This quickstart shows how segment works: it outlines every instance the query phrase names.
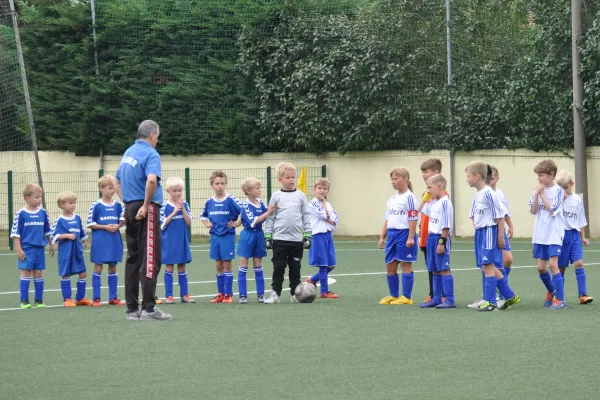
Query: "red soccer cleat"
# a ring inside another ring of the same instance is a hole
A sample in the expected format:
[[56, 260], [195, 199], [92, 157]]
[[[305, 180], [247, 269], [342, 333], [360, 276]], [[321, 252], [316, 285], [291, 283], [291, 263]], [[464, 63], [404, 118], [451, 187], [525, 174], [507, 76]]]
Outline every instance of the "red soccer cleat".
[[311, 280], [310, 277], [306, 279], [306, 282], [311, 284], [316, 287], [316, 283]]
[[117, 306], [125, 305], [126, 303], [117, 298], [113, 298], [107, 303], [110, 305], [119, 305]]
[[77, 306], [92, 306], [93, 304], [94, 303], [90, 300], [84, 297], [83, 299], [75, 302]]
[[224, 296], [220, 293], [212, 299], [211, 298], [210, 303], [222, 303], [224, 298]]
[[336, 299], [340, 297], [339, 296], [333, 292], [329, 291], [328, 292], [322, 293], [320, 296], [320, 298]]
[[233, 303], [233, 299], [231, 295], [228, 294], [223, 297], [222, 303]]
[[103, 306], [102, 305], [102, 303], [100, 298], [97, 298], [93, 300], [93, 302], [92, 306], [97, 307]]

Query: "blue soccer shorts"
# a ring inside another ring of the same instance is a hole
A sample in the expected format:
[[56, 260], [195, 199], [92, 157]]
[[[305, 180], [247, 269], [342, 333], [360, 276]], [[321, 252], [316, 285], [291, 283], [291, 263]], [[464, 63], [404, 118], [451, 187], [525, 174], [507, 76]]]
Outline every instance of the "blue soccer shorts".
[[426, 258], [427, 270], [430, 272], [441, 272], [446, 270], [450, 270], [450, 260], [451, 244], [451, 240], [448, 236], [445, 246], [443, 254], [437, 254], [437, 248], [439, 244], [439, 239], [441, 238], [441, 234], [434, 234], [430, 233], [427, 238], [426, 247], [427, 254]]
[[490, 226], [476, 229], [474, 241], [474, 252], [477, 266], [481, 269], [483, 265], [494, 264], [496, 268], [501, 269], [503, 268], [502, 251], [498, 246], [498, 229], [497, 224], [493, 226]]
[[312, 244], [309, 250], [309, 256], [308, 265], [315, 267], [336, 267], [336, 256], [332, 232], [327, 232], [325, 233], [320, 233], [312, 235]]
[[26, 257], [24, 261], [18, 260], [18, 269], [33, 270], [46, 270], [45, 257], [45, 248], [36, 246], [37, 247], [29, 247], [23, 248]]
[[217, 235], [211, 235], [210, 244], [210, 258], [213, 260], [219, 260], [224, 261], [233, 260], [235, 257], [235, 234], [230, 234], [221, 236]]
[[536, 259], [549, 260], [549, 258], [557, 256], [560, 257], [562, 250], [562, 245], [550, 245], [534, 244], [533, 253], [533, 258]]
[[262, 258], [267, 256], [267, 249], [266, 249], [264, 233], [262, 230], [257, 230], [245, 228], [242, 231], [239, 239], [237, 252], [239, 256], [249, 259], [254, 258]]
[[580, 232], [576, 230], [566, 230], [561, 249], [561, 254], [559, 255], [558, 262], [558, 267], [567, 267], [575, 262], [583, 259], [583, 246], [580, 234]]
[[414, 237], [414, 245], [411, 247], [406, 247], [409, 231], [408, 229], [389, 229], [388, 233], [385, 251], [385, 263], [388, 264], [395, 260], [401, 262], [416, 262], [418, 253], [418, 238], [416, 233]]

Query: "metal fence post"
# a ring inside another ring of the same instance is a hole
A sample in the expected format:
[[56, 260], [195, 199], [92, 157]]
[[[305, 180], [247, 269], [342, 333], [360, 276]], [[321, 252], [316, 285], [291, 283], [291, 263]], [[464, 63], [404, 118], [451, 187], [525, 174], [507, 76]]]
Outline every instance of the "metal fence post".
[[[104, 170], [105, 169], [101, 168], [99, 170], [99, 178], [102, 178], [104, 175]], [[102, 198], [102, 194], [99, 190], [99, 197]]]
[[267, 183], [267, 203], [269, 202], [272, 194], [272, 183], [271, 181], [272, 177], [272, 173], [270, 165], [267, 169], [266, 174], [267, 172], [267, 179], [266, 177]]
[[7, 171], [7, 182], [8, 188], [7, 186], [8, 202], [8, 224], [9, 230], [8, 234], [9, 240], [9, 248], [11, 251], [14, 250], [13, 240], [10, 236], [13, 221], [12, 220], [14, 215], [13, 202], [13, 175], [12, 171]]
[[321, 170], [321, 177], [325, 178], [327, 176], [326, 173], [326, 165], [322, 165]]
[[[190, 181], [191, 183], [190, 174], [190, 170], [189, 168], [185, 168], [185, 188], [186, 200], [191, 210], [191, 190]], [[187, 227], [189, 235], [189, 241], [191, 242], [192, 240], [192, 236], [191, 225], [188, 225]]]

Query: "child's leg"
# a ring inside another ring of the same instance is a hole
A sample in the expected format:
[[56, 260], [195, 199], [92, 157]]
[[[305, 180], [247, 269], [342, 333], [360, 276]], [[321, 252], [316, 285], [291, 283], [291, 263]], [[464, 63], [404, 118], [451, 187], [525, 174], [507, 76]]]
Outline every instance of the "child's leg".
[[455, 303], [454, 294], [454, 283], [453, 278], [450, 269], [441, 271], [442, 287], [443, 293], [446, 298], [446, 302], [451, 303]]
[[177, 269], [178, 267], [178, 282], [180, 289], [180, 297], [184, 297], [188, 295], [189, 294], [188, 289], [188, 280], [186, 268], [186, 264], [178, 264]]
[[412, 291], [414, 283], [414, 275], [412, 267], [412, 263], [405, 262], [401, 262], [400, 264], [402, 272], [402, 295], [410, 300], [412, 297]]
[[108, 280], [109, 297], [109, 301], [116, 299], [117, 299], [118, 295], [117, 290], [118, 292], [118, 277], [116, 268], [116, 264], [109, 264], [108, 267], [108, 275], [107, 282]]
[[262, 258], [258, 257], [253, 257], [253, 265], [255, 276], [257, 296], [264, 296], [265, 284], [263, 269], [262, 264]]
[[249, 259], [244, 257], [240, 256], [240, 265], [238, 271], [238, 287], [239, 297], [247, 297], [247, 273], [248, 269]]
[[223, 260], [224, 276], [224, 295], [228, 296], [226, 295], [232, 296], [233, 294], [233, 282], [234, 274], [232, 271], [232, 260]]
[[61, 283], [61, 290], [64, 302], [65, 301], [69, 299], [72, 299], [72, 291], [70, 277], [69, 275], [64, 275], [66, 276], [62, 276]]
[[223, 295], [225, 291], [224, 276], [224, 270], [223, 261], [221, 260], [216, 260], [216, 277], [217, 283], [218, 293]]
[[328, 284], [328, 276], [329, 268], [326, 266], [320, 266], [319, 269], [318, 275], [321, 282], [320, 289], [320, 293], [323, 294], [328, 292], [329, 291]]
[[433, 272], [433, 294], [432, 301], [438, 304], [442, 304], [442, 299], [443, 281], [442, 276], [440, 272]]
[[76, 301], [80, 301], [84, 299], [85, 298], [86, 286], [86, 281], [87, 273], [83, 272], [79, 274], [79, 278], [77, 282], [77, 284]]
[[312, 283], [316, 285], [316, 283], [318, 283], [320, 279], [320, 271], [319, 269], [316, 273], [309, 278]]
[[508, 283], [508, 278], [511, 271], [511, 268], [513, 261], [512, 251], [508, 250], [503, 250], [502, 253], [502, 259], [504, 268], [501, 271], [505, 278]]
[[547, 261], [548, 260], [538, 259], [537, 265], [537, 269], [539, 273], [540, 278], [545, 286], [548, 293], [553, 294], [555, 290], [550, 273], [548, 272], [546, 267]]
[[558, 265], [558, 256], [553, 256], [549, 258], [549, 268], [552, 275], [552, 283], [554, 287], [555, 291], [555, 295], [556, 299], [564, 301], [564, 281], [560, 272]]
[[173, 278], [174, 264], [167, 264], [165, 267], [164, 277], [165, 293], [165, 298], [168, 298], [173, 296]]
[[507, 279], [502, 270], [495, 268], [496, 286], [499, 292], [501, 297], [505, 300], [513, 299], [515, 296], [515, 294], [510, 287], [508, 283]]
[[481, 268], [483, 268], [484, 280], [484, 295], [483, 299], [488, 302], [495, 305], [496, 303], [496, 293], [497, 281], [496, 272], [499, 272], [494, 264], [486, 264]]
[[[428, 271], [429, 287], [429, 297], [432, 298], [433, 298], [433, 273], [430, 271]], [[427, 267], [427, 248], [425, 247], [420, 247], [421, 251], [423, 252], [425, 264]]]
[[103, 265], [101, 264], [95, 264], [94, 266], [94, 270], [92, 274], [92, 284], [93, 294], [92, 298], [95, 300], [101, 298], [101, 274], [103, 269]]
[[29, 291], [30, 284], [31, 278], [31, 271], [26, 269], [20, 269], [20, 301], [28, 301], [29, 297], [28, 293]]
[[572, 265], [575, 267], [575, 271], [578, 288], [578, 294], [580, 298], [585, 297], [584, 301], [579, 301], [583, 304], [587, 304], [591, 302], [592, 298], [587, 295], [587, 278], [585, 270], [583, 264], [583, 260], [578, 260]]
[[271, 285], [273, 292], [274, 290], [279, 297], [281, 294], [285, 271], [287, 264], [287, 251], [285, 247], [276, 241], [274, 241], [273, 246], [273, 259], [272, 257], [273, 266], [272, 283]]
[[303, 255], [304, 249], [301, 241], [288, 249], [287, 254], [287, 263], [289, 267], [288, 276], [289, 280], [290, 292], [292, 296], [295, 294], [295, 290], [297, 286], [301, 283], [301, 262]]
[[390, 296], [397, 298], [399, 297], [399, 278], [397, 272], [399, 261], [395, 260], [386, 265], [387, 271], [387, 279]]
[[43, 272], [42, 270], [33, 270], [34, 286], [35, 294], [33, 299], [37, 302], [43, 302], [44, 283]]

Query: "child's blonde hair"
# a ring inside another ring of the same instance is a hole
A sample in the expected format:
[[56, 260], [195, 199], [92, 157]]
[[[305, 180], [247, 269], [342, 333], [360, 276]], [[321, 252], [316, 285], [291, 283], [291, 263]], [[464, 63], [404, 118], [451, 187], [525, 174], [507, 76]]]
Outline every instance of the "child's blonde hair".
[[284, 175], [286, 171], [291, 171], [296, 172], [297, 170], [293, 163], [286, 162], [280, 162], [276, 167], [278, 178], [280, 178]]
[[479, 176], [480, 174], [481, 179], [485, 181], [488, 173], [488, 166], [485, 164], [481, 162], [475, 162], [470, 164], [465, 168], [465, 172], [469, 172], [474, 175], [478, 174]]
[[314, 184], [314, 188], [316, 188], [318, 186], [322, 186], [328, 189], [330, 188], [330, 182], [327, 178], [323, 177], [317, 179]]
[[172, 188], [173, 188], [177, 186], [181, 186], [183, 190], [184, 186], [184, 182], [182, 178], [178, 177], [171, 177], [166, 180], [165, 186], [165, 190], [168, 191]]
[[113, 185], [114, 187], [114, 177], [110, 175], [103, 175], [98, 181], [98, 189], [100, 189], [100, 190], [108, 186]]
[[43, 192], [43, 190], [39, 185], [30, 183], [24, 186], [23, 191], [23, 198], [30, 197], [34, 194], [39, 192]]
[[223, 171], [219, 170], [215, 170], [217, 171], [213, 171], [210, 177], [210, 185], [212, 185], [213, 184], [215, 179], [218, 178], [224, 178], [226, 184], [228, 183], [228, 179], [226, 174]]
[[57, 203], [60, 209], [61, 208], [62, 210], [62, 204], [66, 202], [72, 201], [75, 202], [77, 201], [77, 197], [73, 192], [69, 191], [65, 191], [60, 193], [57, 199]]
[[498, 177], [499, 177], [499, 173], [498, 169], [494, 166], [492, 165], [491, 167], [492, 175], [494, 174]]
[[243, 190], [244, 194], [247, 194], [249, 190], [253, 188], [259, 187], [261, 186], [261, 182], [257, 179], [253, 177], [249, 177], [245, 179], [244, 180], [241, 185], [241, 189]]
[[408, 182], [408, 188], [412, 193], [413, 189], [413, 188], [412, 184], [410, 180], [410, 174], [406, 168], [402, 167], [398, 167], [393, 169], [390, 171], [390, 178], [395, 175], [403, 178], [407, 180]]
[[447, 182], [443, 175], [439, 174], [438, 174], [431, 176], [426, 182], [432, 185], [439, 184], [441, 183], [442, 184], [442, 188], [445, 190], [447, 186]]
[[421, 171], [429, 170], [433, 171], [437, 171], [439, 173], [443, 172], [442, 171], [442, 163], [440, 159], [436, 158], [431, 158], [429, 159], [424, 161], [421, 165]]
[[568, 186], [573, 182], [572, 175], [567, 171], [561, 171], [557, 173], [556, 178], [556, 182], [559, 186], [564, 187]]
[[544, 174], [551, 175], [554, 177], [556, 177], [557, 170], [557, 166], [553, 160], [548, 159], [540, 162], [534, 167], [534, 172], [537, 174]]

